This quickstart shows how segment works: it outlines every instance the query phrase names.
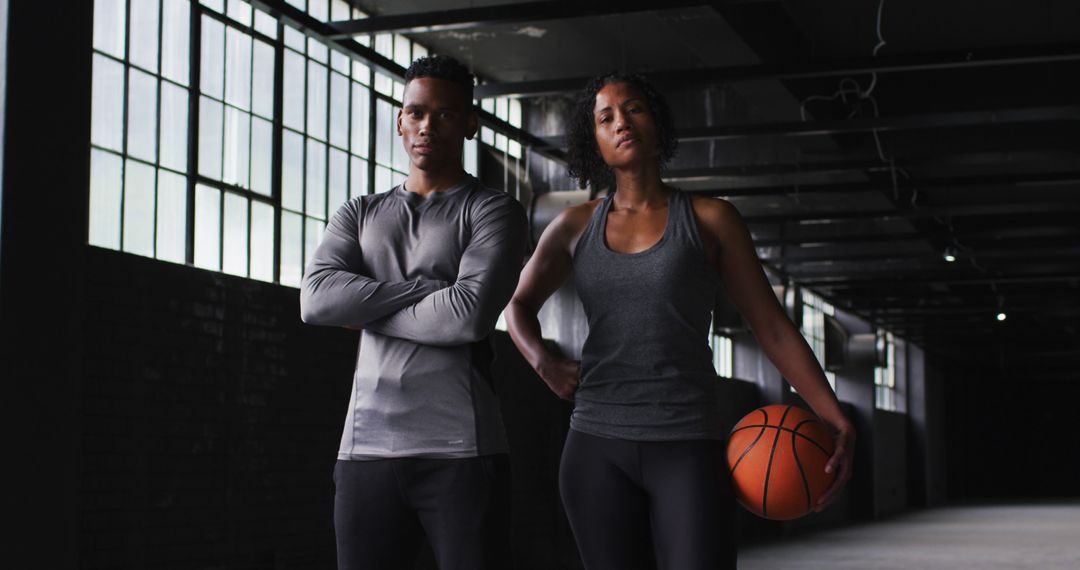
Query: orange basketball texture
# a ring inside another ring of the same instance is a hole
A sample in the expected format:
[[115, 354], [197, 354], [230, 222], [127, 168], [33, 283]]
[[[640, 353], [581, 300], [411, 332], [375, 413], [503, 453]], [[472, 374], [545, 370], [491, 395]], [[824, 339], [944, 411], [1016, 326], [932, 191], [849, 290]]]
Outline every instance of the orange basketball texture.
[[746, 508], [760, 517], [775, 520], [790, 520], [811, 513], [814, 504], [835, 479], [835, 473], [825, 473], [824, 468], [834, 451], [833, 440], [826, 426], [814, 415], [800, 408], [786, 405], [769, 405], [757, 409], [744, 416], [732, 429], [727, 446], [727, 459], [737, 500]]

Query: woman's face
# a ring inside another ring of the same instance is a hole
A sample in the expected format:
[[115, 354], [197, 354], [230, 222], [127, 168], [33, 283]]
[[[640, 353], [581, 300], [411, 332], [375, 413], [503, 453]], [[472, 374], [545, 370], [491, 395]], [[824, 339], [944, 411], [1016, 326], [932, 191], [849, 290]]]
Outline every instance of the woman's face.
[[602, 158], [607, 165], [613, 168], [627, 167], [645, 161], [658, 161], [659, 151], [657, 129], [650, 110], [642, 93], [629, 83], [613, 83], [603, 87], [597, 94], [593, 114], [596, 142]]

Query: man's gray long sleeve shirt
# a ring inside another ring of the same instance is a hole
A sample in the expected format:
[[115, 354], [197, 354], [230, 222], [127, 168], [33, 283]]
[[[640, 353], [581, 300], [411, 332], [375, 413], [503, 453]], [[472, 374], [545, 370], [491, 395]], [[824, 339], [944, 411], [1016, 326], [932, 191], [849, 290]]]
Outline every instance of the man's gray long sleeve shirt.
[[422, 197], [399, 186], [391, 191], [350, 200], [334, 215], [305, 273], [301, 290], [301, 319], [310, 324], [362, 328], [350, 403], [338, 457], [342, 459], [372, 459], [386, 457], [464, 457], [508, 451], [490, 372], [491, 350], [488, 337], [517, 284], [525, 250], [527, 221], [521, 204], [506, 194], [485, 188], [471, 175], [454, 187]]

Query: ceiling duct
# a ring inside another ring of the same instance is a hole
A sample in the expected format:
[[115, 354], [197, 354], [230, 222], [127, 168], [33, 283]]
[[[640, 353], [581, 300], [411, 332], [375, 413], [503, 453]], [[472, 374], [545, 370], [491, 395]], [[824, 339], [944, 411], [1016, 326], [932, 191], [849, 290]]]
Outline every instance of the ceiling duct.
[[825, 352], [825, 369], [833, 372], [849, 368], [863, 366], [884, 367], [886, 363], [886, 343], [883, 335], [875, 333], [863, 333], [851, 334], [843, 326], [837, 318], [826, 315], [824, 332]]

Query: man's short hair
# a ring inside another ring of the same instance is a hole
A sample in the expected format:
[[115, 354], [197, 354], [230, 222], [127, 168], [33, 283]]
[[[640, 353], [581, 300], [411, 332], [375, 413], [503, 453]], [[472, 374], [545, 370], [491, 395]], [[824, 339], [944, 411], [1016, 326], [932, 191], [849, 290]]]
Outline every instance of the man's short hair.
[[416, 78], [435, 78], [450, 81], [458, 85], [465, 91], [470, 106], [473, 100], [475, 77], [462, 63], [452, 57], [440, 55], [431, 55], [418, 58], [406, 69], [405, 80], [406, 84]]

